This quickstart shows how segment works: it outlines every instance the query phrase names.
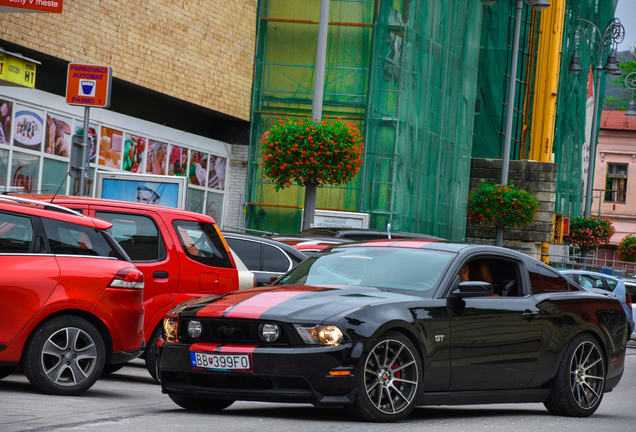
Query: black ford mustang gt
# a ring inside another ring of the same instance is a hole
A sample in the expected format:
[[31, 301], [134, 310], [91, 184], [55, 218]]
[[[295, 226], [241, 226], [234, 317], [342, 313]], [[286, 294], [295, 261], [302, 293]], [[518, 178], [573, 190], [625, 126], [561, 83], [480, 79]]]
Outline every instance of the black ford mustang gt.
[[229, 406], [236, 400], [294, 402], [342, 406], [360, 419], [375, 421], [396, 421], [405, 418], [415, 406], [515, 402], [543, 402], [550, 413], [578, 417], [590, 416], [598, 407], [605, 392], [611, 391], [622, 377], [628, 336], [626, 317], [619, 301], [611, 294], [589, 293], [543, 263], [515, 251], [497, 247], [456, 244], [423, 240], [379, 240], [353, 244], [341, 244], [310, 258], [271, 286], [197, 299], [175, 308], [164, 319], [164, 340], [160, 342], [158, 369], [163, 392], [184, 409], [215, 411]]

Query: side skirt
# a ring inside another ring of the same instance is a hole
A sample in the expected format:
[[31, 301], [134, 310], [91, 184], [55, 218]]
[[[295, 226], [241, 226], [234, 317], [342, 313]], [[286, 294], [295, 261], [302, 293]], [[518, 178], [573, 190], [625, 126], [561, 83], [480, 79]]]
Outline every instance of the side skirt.
[[421, 396], [419, 405], [455, 405], [478, 404], [513, 403], [544, 402], [548, 397], [550, 392], [548, 388], [544, 389], [505, 390], [472, 391], [454, 392], [445, 392], [425, 393]]

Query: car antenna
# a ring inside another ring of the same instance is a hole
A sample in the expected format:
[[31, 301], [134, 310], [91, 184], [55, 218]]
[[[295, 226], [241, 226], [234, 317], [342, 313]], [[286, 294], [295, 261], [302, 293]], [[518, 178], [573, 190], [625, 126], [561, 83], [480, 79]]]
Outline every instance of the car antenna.
[[50, 203], [54, 203], [53, 202], [60, 190], [62, 186], [66, 180], [70, 173], [70, 171], [68, 171], [65, 176], [64, 178], [58, 187], [50, 201]]

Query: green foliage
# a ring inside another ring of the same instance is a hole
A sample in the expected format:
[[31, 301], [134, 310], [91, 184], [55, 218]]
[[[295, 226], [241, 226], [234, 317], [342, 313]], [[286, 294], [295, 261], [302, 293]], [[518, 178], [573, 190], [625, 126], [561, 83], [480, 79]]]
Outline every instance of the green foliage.
[[260, 141], [263, 145], [262, 164], [265, 177], [271, 179], [275, 184], [275, 189], [279, 190], [289, 186], [293, 183], [323, 185], [341, 185], [354, 178], [362, 164], [363, 139], [355, 125], [338, 119], [332, 122], [312, 120], [296, 121], [292, 118], [286, 121], [281, 120], [262, 136]]
[[618, 246], [618, 256], [621, 261], [630, 262], [636, 261], [636, 235], [629, 235], [622, 239]]
[[569, 234], [563, 238], [564, 243], [584, 249], [588, 249], [600, 246], [606, 245], [615, 232], [612, 222], [608, 218], [598, 217], [581, 217], [571, 219], [570, 223]]
[[538, 208], [538, 200], [534, 194], [525, 190], [498, 184], [492, 184], [484, 179], [478, 189], [471, 192], [467, 199], [467, 221], [469, 225], [477, 225], [496, 226], [500, 224], [505, 227], [514, 228], [529, 225], [533, 220]]

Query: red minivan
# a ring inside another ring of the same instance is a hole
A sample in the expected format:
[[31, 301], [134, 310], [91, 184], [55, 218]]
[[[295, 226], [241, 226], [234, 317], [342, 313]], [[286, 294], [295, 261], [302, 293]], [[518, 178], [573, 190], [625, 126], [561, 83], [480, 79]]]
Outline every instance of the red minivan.
[[[161, 323], [164, 316], [171, 308], [187, 300], [201, 296], [227, 293], [238, 289], [238, 272], [228, 246], [213, 218], [203, 214], [157, 205], [119, 201], [97, 198], [43, 195], [37, 195], [37, 199], [65, 206], [89, 216], [107, 220], [113, 224], [110, 233], [126, 252], [138, 269], [143, 272], [145, 281], [144, 298], [145, 313], [144, 328], [147, 346], [144, 356], [149, 373], [156, 379], [155, 354], [155, 343], [161, 336]], [[117, 370], [117, 365], [106, 370], [111, 372]]]
[[128, 361], [141, 355], [145, 349], [143, 327], [144, 314], [143, 299], [143, 275], [134, 265], [123, 250], [107, 231], [113, 225], [109, 222], [84, 216], [65, 208], [36, 201], [0, 195], [0, 318], [0, 379], [9, 375], [21, 365], [30, 383], [45, 393], [65, 395], [77, 395], [89, 389], [110, 365]]

